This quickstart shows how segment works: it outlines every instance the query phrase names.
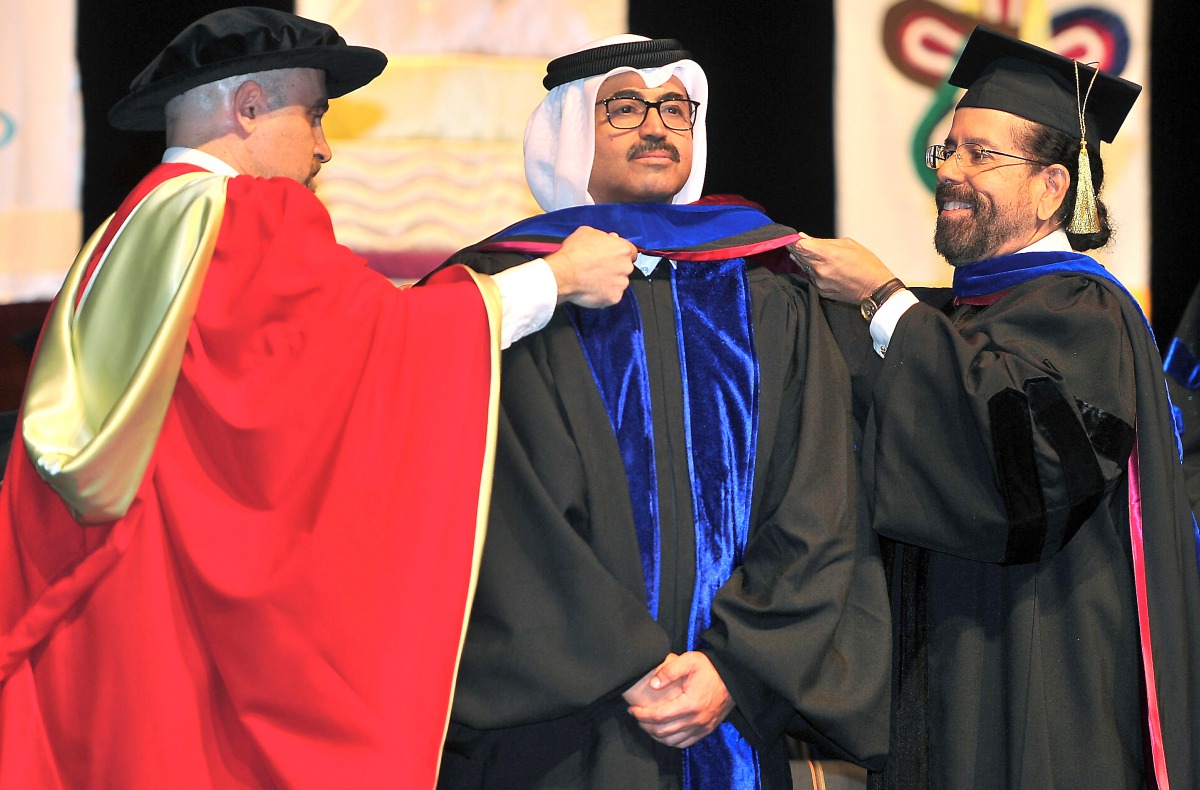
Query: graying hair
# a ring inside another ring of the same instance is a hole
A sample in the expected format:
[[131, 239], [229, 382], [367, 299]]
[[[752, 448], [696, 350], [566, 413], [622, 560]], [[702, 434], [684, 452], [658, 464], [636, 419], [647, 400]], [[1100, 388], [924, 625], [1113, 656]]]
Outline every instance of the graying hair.
[[287, 97], [284, 85], [291, 69], [277, 69], [246, 74], [236, 75], [195, 87], [173, 98], [166, 104], [165, 111], [167, 124], [171, 125], [187, 114], [197, 113], [207, 115], [215, 112], [244, 82], [253, 81], [260, 85], [266, 94], [267, 110], [274, 110], [286, 103]]

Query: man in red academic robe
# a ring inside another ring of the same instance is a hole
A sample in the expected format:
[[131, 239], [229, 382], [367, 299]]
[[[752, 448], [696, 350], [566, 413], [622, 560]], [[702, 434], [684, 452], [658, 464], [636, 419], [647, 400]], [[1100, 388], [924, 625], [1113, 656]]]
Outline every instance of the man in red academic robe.
[[598, 307], [620, 299], [635, 251], [621, 238], [586, 228], [511, 278], [485, 277], [454, 266], [417, 288], [399, 290], [335, 241], [328, 214], [306, 186], [331, 154], [321, 124], [329, 99], [364, 85], [384, 69], [382, 52], [347, 45], [330, 26], [280, 12], [246, 7], [217, 12], [187, 27], [137, 79], [109, 117], [121, 129], [167, 129], [167, 155], [79, 253], [42, 332], [0, 497], [0, 787], [429, 787], [433, 785], [490, 501], [499, 348], [544, 324], [560, 300]]

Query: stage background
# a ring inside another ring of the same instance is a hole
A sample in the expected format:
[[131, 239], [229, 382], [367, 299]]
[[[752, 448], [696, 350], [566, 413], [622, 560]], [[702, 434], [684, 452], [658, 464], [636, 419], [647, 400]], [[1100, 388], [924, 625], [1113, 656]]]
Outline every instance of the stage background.
[[[1125, 30], [1125, 76], [1148, 85], [1116, 146], [1105, 146], [1106, 191], [1119, 231], [1108, 261], [1149, 309], [1161, 344], [1168, 339], [1198, 278], [1189, 230], [1198, 226], [1196, 134], [1188, 107], [1200, 98], [1189, 66], [1200, 5], [1189, 0], [1063, 2], [864, 0], [738, 4], [660, 0], [456, 0], [407, 2], [300, 0], [300, 12], [331, 21], [350, 40], [387, 50], [392, 64], [371, 89], [336, 101], [328, 122], [336, 156], [318, 185], [341, 239], [393, 277], [417, 275], [445, 254], [536, 210], [523, 182], [519, 141], [528, 112], [543, 93], [539, 83], [546, 59], [597, 37], [622, 30], [680, 39], [706, 69], [711, 82], [707, 192], [740, 193], [763, 204], [776, 219], [816, 235], [852, 235], [869, 244], [913, 283], [944, 281], [950, 271], [931, 251], [933, 207], [912, 152], [924, 145], [922, 122], [936, 114], [937, 91], [904, 73], [905, 53], [934, 74], [950, 62], [965, 25], [978, 19], [1011, 27], [1052, 46], [1113, 53], [1112, 29]], [[0, 0], [8, 24], [0, 37], [0, 302], [0, 375], [0, 409], [16, 407], [33, 335], [75, 248], [161, 155], [162, 135], [116, 132], [103, 119], [133, 77], [186, 22], [231, 2], [140, 3]], [[263, 5], [293, 10], [293, 3], [263, 0]]]

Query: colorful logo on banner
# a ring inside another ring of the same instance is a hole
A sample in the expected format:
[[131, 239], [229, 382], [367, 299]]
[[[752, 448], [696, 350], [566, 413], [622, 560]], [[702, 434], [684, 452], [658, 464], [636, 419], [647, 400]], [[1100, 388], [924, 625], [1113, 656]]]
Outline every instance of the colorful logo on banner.
[[[993, 19], [986, 14], [971, 14], [955, 11], [930, 0], [903, 0], [887, 9], [883, 28], [883, 44], [889, 60], [906, 78], [934, 89], [933, 100], [913, 133], [910, 149], [912, 164], [922, 182], [932, 193], [936, 185], [936, 172], [925, 167], [925, 150], [934, 141], [930, 138], [955, 107], [959, 90], [946, 82], [958, 55], [974, 27], [983, 24], [1011, 35], [1018, 35], [1019, 20], [1016, 11]], [[1128, 29], [1121, 17], [1108, 10], [1091, 7], [1080, 7], [1054, 15], [1050, 21], [1051, 42], [1047, 47], [1066, 57], [1098, 67], [1109, 73], [1120, 75], [1126, 67], [1130, 49]]]
[[9, 114], [0, 109], [0, 147], [3, 147], [10, 143], [15, 136], [17, 126], [15, 121]]

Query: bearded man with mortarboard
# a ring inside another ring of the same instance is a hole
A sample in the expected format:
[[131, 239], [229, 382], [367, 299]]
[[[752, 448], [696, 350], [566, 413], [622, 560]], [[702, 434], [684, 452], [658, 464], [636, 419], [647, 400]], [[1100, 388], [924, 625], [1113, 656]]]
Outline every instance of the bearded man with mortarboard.
[[791, 288], [771, 267], [787, 263], [785, 245], [797, 236], [742, 200], [700, 200], [706, 153], [707, 79], [675, 40], [623, 35], [600, 41], [550, 63], [544, 84], [550, 91], [526, 126], [525, 157], [527, 181], [546, 214], [521, 222], [449, 260], [494, 273], [552, 249], [581, 223], [619, 234], [641, 251], [627, 294], [616, 306], [594, 311], [558, 310], [544, 331], [514, 344], [504, 355], [500, 429], [489, 535], [460, 672], [439, 787], [448, 788], [790, 788], [785, 733], [788, 728], [855, 762], [879, 762], [885, 749], [889, 624], [880, 558], [856, 523], [848, 375], [814, 295]]
[[433, 787], [489, 501], [500, 348], [545, 323], [558, 299], [601, 306], [618, 300], [632, 271], [633, 245], [610, 234], [582, 228], [555, 254], [494, 278], [454, 266], [416, 288], [400, 290], [335, 241], [329, 215], [307, 186], [331, 154], [321, 124], [330, 100], [371, 81], [387, 63], [382, 52], [348, 44], [328, 25], [273, 10], [249, 7], [214, 12], [189, 26], [140, 74], [109, 116], [119, 129], [166, 130], [167, 154], [80, 252], [51, 311], [35, 357], [0, 500], [0, 786], [7, 788]]
[[1192, 788], [1200, 785], [1200, 628], [1197, 548], [1158, 350], [1139, 306], [1113, 276], [1082, 251], [1102, 247], [1110, 237], [1098, 141], [1112, 141], [1140, 87], [992, 30], [975, 29], [948, 81], [964, 89], [945, 142], [929, 147], [928, 164], [938, 172], [935, 247], [955, 268], [952, 291], [933, 291], [920, 303], [878, 258], [852, 240], [800, 239], [793, 251], [823, 295], [853, 305], [853, 324], [831, 317], [837, 327], [859, 330], [839, 335], [866, 412], [862, 465], [872, 521], [889, 561], [897, 662], [888, 788]]

